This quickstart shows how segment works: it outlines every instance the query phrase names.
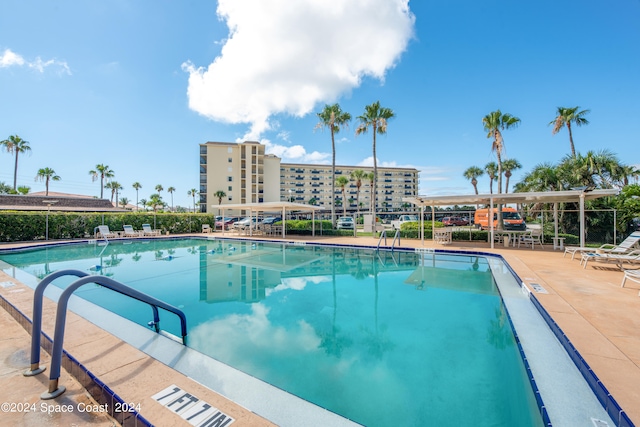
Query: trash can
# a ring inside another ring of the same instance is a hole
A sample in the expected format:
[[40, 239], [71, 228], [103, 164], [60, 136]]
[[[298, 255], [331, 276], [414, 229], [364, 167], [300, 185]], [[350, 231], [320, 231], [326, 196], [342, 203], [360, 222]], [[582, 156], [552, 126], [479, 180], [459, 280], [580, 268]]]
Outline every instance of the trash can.
[[505, 247], [509, 247], [509, 242], [510, 244], [509, 237], [510, 236], [504, 236], [503, 239], [504, 245]]

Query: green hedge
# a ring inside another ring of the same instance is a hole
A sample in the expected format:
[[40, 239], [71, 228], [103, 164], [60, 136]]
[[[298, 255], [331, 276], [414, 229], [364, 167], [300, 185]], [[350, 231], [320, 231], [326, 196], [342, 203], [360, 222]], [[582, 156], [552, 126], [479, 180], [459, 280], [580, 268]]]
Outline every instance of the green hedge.
[[[142, 230], [142, 224], [148, 223], [154, 228], [161, 230], [163, 234], [167, 232], [174, 234], [197, 232], [202, 231], [202, 224], [208, 224], [213, 227], [215, 223], [215, 215], [195, 213], [141, 213], [126, 212], [122, 213], [64, 213], [57, 212], [48, 214], [49, 239], [69, 239], [93, 237], [95, 227], [103, 224], [109, 226], [111, 231], [123, 231], [123, 224], [132, 225], [135, 230]], [[45, 239], [47, 216], [47, 212], [5, 212], [0, 215], [0, 242], [7, 242], [41, 240]]]

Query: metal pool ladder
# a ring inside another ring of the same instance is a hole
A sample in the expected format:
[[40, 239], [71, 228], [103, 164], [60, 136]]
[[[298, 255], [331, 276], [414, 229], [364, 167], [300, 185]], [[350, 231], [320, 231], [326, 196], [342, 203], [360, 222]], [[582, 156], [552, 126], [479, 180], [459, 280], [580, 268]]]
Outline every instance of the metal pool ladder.
[[[384, 241], [385, 247], [387, 244], [387, 236], [386, 229], [385, 229], [381, 232], [380, 237], [377, 246], [376, 250], [379, 250], [380, 248], [381, 243], [384, 237]], [[395, 230], [395, 234], [392, 242], [391, 249], [393, 251], [397, 240], [399, 246], [400, 244], [400, 230]]]
[[39, 366], [41, 338], [43, 297], [45, 289], [52, 281], [62, 276], [75, 276], [79, 278], [68, 286], [59, 297], [54, 331], [49, 388], [47, 392], [41, 394], [41, 399], [45, 400], [54, 398], [65, 392], [66, 388], [58, 385], [60, 374], [68, 300], [76, 289], [88, 283], [94, 283], [102, 286], [150, 305], [153, 311], [154, 320], [148, 324], [154, 327], [157, 333], [160, 333], [159, 322], [159, 307], [175, 314], [179, 317], [181, 325], [182, 343], [186, 346], [187, 327], [185, 314], [175, 307], [105, 276], [93, 276], [79, 270], [70, 270], [56, 271], [45, 277], [37, 286], [34, 293], [33, 318], [31, 352], [31, 368], [23, 373], [26, 376], [33, 376], [42, 372], [47, 368]]

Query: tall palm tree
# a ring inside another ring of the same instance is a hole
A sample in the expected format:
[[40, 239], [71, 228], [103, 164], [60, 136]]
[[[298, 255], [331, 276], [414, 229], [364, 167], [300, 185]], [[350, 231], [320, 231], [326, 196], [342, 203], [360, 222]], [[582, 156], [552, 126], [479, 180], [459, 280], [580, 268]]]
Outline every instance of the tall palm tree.
[[195, 198], [198, 193], [198, 191], [194, 188], [195, 189], [191, 189], [187, 192], [188, 196], [192, 196], [193, 199], [194, 213], [196, 212], [196, 203]]
[[155, 213], [157, 211], [160, 206], [161, 208], [165, 204], [160, 195], [156, 193], [151, 195], [149, 200], [146, 204], [151, 207]]
[[492, 150], [496, 153], [498, 169], [497, 173], [498, 183], [498, 193], [502, 193], [502, 154], [504, 150], [504, 143], [501, 131], [517, 127], [520, 123], [520, 119], [508, 113], [503, 113], [499, 110], [496, 110], [485, 116], [482, 120], [485, 132], [487, 130], [487, 138], [493, 138], [492, 145]]
[[146, 208], [147, 204], [147, 200], [143, 198], [144, 199], [140, 199], [140, 204], [143, 208], [146, 213], [147, 209]]
[[[331, 134], [332, 150], [332, 172], [331, 179], [332, 185], [331, 190], [332, 198], [335, 197], [335, 167], [336, 161], [335, 138], [335, 134], [339, 132], [341, 128], [348, 126], [348, 122], [351, 120], [351, 115], [347, 112], [343, 112], [337, 102], [336, 104], [330, 105], [326, 104], [323, 110], [319, 113], [317, 115], [320, 121], [316, 126], [316, 128], [329, 128]], [[335, 207], [333, 202], [331, 205], [331, 215], [332, 221], [334, 228], [336, 223], [335, 214]]]
[[[217, 198], [220, 206], [223, 198], [227, 196], [225, 192], [221, 190], [219, 190], [215, 192], [213, 196]], [[219, 210], [221, 210], [220, 208]]]
[[171, 211], [175, 210], [174, 209], [173, 198], [173, 193], [175, 192], [175, 188], [171, 186], [167, 188], [167, 192], [169, 192], [171, 196]]
[[46, 189], [45, 196], [48, 196], [49, 188], [49, 184], [50, 180], [57, 181], [61, 179], [54, 170], [48, 167], [46, 167], [38, 170], [37, 174], [35, 178], [36, 181], [45, 181], [45, 187]]
[[0, 142], [0, 143], [7, 152], [11, 154], [15, 153], [14, 179], [13, 184], [13, 190], [16, 191], [17, 187], [17, 181], [18, 159], [20, 153], [31, 153], [31, 148], [28, 141], [24, 140], [17, 135], [12, 135], [7, 139]]
[[385, 107], [381, 107], [379, 100], [369, 105], [365, 106], [365, 111], [363, 115], [357, 117], [361, 124], [356, 129], [356, 135], [362, 134], [367, 132], [368, 128], [372, 128], [373, 138], [373, 173], [374, 175], [372, 189], [372, 197], [371, 212], [374, 216], [377, 205], [377, 187], [376, 183], [377, 179], [377, 164], [376, 141], [376, 134], [386, 134], [388, 121], [394, 117], [394, 112], [390, 109]]
[[350, 175], [351, 179], [355, 181], [356, 189], [356, 199], [357, 213], [356, 220], [359, 216], [360, 214], [360, 208], [359, 197], [360, 189], [362, 185], [362, 180], [365, 179], [366, 175], [367, 175], [363, 170], [359, 169], [352, 171]]
[[338, 176], [335, 181], [337, 185], [341, 188], [342, 196], [343, 216], [346, 216], [346, 206], [347, 202], [346, 197], [346, 186], [350, 181], [348, 180], [350, 179], [345, 176]]
[[574, 124], [578, 126], [586, 125], [590, 123], [584, 116], [588, 114], [591, 110], [585, 110], [579, 111], [579, 106], [571, 108], [563, 107], [557, 107], [557, 117], [548, 124], [553, 126], [552, 134], [557, 134], [562, 128], [566, 126], [569, 134], [571, 152], [571, 156], [575, 158], [576, 157], [576, 153], [572, 135], [571, 125]]
[[111, 179], [114, 175], [114, 171], [110, 169], [108, 165], [98, 164], [94, 170], [89, 171], [89, 173], [92, 177], [92, 181], [96, 181], [100, 177], [100, 198], [103, 199], [103, 193], [105, 184], [105, 180]]
[[498, 168], [497, 164], [494, 162], [490, 162], [485, 165], [485, 171], [489, 177], [490, 181], [490, 194], [493, 194], [492, 185], [493, 187], [493, 182], [497, 176]]
[[161, 192], [165, 190], [164, 189], [162, 185], [159, 184], [155, 186], [155, 189], [158, 193], [159, 196]]
[[517, 170], [522, 168], [522, 164], [518, 160], [514, 159], [505, 159], [503, 162], [503, 167], [504, 175], [506, 179], [505, 186], [505, 193], [508, 193], [509, 181], [512, 175], [512, 171]]
[[475, 194], [478, 194], [477, 183], [478, 183], [477, 178], [483, 175], [484, 171], [480, 168], [476, 166], [473, 166], [468, 168], [468, 169], [464, 171], [463, 175], [465, 178], [470, 180], [472, 185], [474, 188]]
[[122, 197], [119, 201], [119, 202], [123, 209], [127, 207], [126, 206], [129, 202], [128, 198], [126, 197]]
[[137, 210], [139, 206], [138, 193], [140, 188], [141, 190], [142, 186], [139, 182], [134, 182], [132, 185], [132, 186], [136, 191], [136, 208]]

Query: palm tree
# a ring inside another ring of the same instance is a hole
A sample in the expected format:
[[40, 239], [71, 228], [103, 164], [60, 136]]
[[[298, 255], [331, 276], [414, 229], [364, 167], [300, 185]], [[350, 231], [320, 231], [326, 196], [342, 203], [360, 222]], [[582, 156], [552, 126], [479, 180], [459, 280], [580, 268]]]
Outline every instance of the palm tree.
[[492, 188], [493, 182], [497, 175], [498, 167], [496, 163], [494, 162], [490, 162], [485, 165], [485, 171], [489, 177], [490, 179], [490, 194], [494, 194]]
[[168, 186], [167, 192], [169, 192], [171, 196], [171, 210], [173, 211], [174, 204], [173, 203], [173, 193], [175, 192], [175, 188], [171, 186], [169, 188]]
[[15, 153], [14, 179], [13, 186], [13, 190], [16, 191], [17, 187], [17, 179], [18, 159], [19, 153], [31, 153], [31, 148], [28, 141], [24, 140], [17, 135], [12, 135], [7, 139], [0, 142], [0, 143], [8, 153], [12, 154]]
[[154, 212], [156, 212], [158, 208], [164, 206], [164, 202], [159, 194], [152, 194], [149, 200], [146, 204], [153, 209]]
[[487, 138], [493, 138], [492, 146], [492, 150], [496, 153], [498, 169], [497, 173], [498, 183], [498, 193], [502, 193], [502, 153], [504, 149], [504, 143], [501, 130], [506, 130], [517, 127], [520, 123], [520, 119], [507, 113], [503, 113], [499, 110], [490, 113], [482, 119], [484, 130], [487, 131]]
[[116, 181], [111, 181], [106, 184], [105, 183], [105, 188], [107, 188], [111, 190], [111, 198], [110, 200], [112, 204], [114, 200], [114, 195], [115, 197], [116, 204], [117, 206], [118, 198], [118, 191], [123, 188], [121, 184]]
[[[220, 190], [219, 190], [214, 193], [214, 198], [215, 196], [218, 200], [219, 204], [220, 207], [223, 198], [226, 197], [226, 193], [224, 191]], [[221, 210], [220, 208], [219, 211]]]
[[136, 209], [138, 209], [139, 205], [138, 198], [138, 193], [140, 188], [141, 190], [142, 186], [139, 182], [134, 182], [132, 185], [132, 186], [136, 191]]
[[45, 181], [45, 187], [46, 189], [45, 196], [48, 196], [49, 188], [49, 184], [50, 180], [57, 181], [61, 180], [60, 176], [56, 175], [56, 173], [52, 168], [46, 167], [38, 170], [37, 174], [35, 178], [36, 181]]
[[107, 180], [114, 176], [114, 171], [110, 169], [108, 165], [98, 164], [94, 170], [89, 171], [89, 173], [92, 177], [92, 181], [96, 181], [99, 177], [101, 185], [100, 190], [100, 198], [103, 199], [103, 192], [105, 183], [105, 179]]
[[129, 202], [128, 198], [126, 197], [122, 197], [119, 202], [123, 209], [127, 207], [126, 206]]
[[369, 105], [365, 106], [365, 113], [361, 116], [357, 117], [360, 123], [356, 130], [356, 135], [366, 133], [369, 127], [372, 127], [373, 139], [373, 173], [374, 175], [372, 183], [372, 197], [371, 212], [374, 216], [377, 203], [377, 187], [376, 189], [377, 173], [376, 134], [386, 134], [388, 120], [394, 117], [394, 113], [391, 109], [379, 106], [381, 102], [377, 101]]
[[[26, 195], [30, 192], [31, 188], [28, 186], [27, 186], [22, 185], [17, 187], [17, 193], [22, 195]], [[0, 193], [2, 192], [1, 190]]]
[[158, 192], [158, 196], [163, 190], [164, 192], [164, 189], [162, 185], [159, 184], [155, 186], [155, 190]]
[[355, 181], [357, 192], [356, 191], [356, 196], [357, 214], [356, 219], [359, 217], [360, 213], [359, 195], [361, 186], [362, 186], [362, 180], [365, 179], [366, 175], [367, 175], [363, 170], [359, 169], [357, 169], [352, 172], [350, 176]]
[[335, 179], [336, 183], [341, 189], [343, 197], [342, 200], [343, 212], [343, 216], [346, 216], [346, 186], [349, 182], [349, 178], [345, 176], [340, 176]]
[[140, 204], [143, 208], [145, 211], [146, 213], [147, 209], [146, 208], [147, 204], [147, 200], [143, 198], [144, 199], [140, 199]]
[[195, 198], [198, 193], [199, 192], [195, 189], [191, 189], [187, 192], [188, 196], [192, 196], [193, 199], [194, 213], [196, 212], [196, 203]]
[[464, 171], [463, 175], [465, 178], [470, 180], [472, 185], [473, 185], [475, 192], [476, 196], [478, 194], [477, 183], [478, 183], [477, 178], [483, 175], [484, 171], [480, 168], [476, 166], [473, 166], [468, 168], [468, 169]]
[[568, 130], [570, 140], [571, 156], [575, 158], [576, 154], [575, 148], [573, 140], [571, 127], [572, 123], [578, 126], [586, 125], [590, 123], [584, 116], [588, 114], [591, 110], [586, 110], [578, 111], [580, 107], [578, 106], [571, 108], [561, 107], [557, 107], [557, 117], [548, 124], [553, 126], [552, 134], [557, 134], [562, 128], [566, 126]]
[[[332, 150], [332, 174], [331, 178], [332, 184], [331, 193], [333, 198], [335, 195], [335, 159], [336, 155], [334, 135], [339, 132], [342, 127], [347, 127], [348, 123], [351, 119], [351, 115], [347, 112], [343, 112], [338, 103], [331, 105], [325, 105], [324, 109], [319, 113], [317, 115], [320, 121], [316, 126], [316, 128], [329, 128], [331, 134]], [[334, 228], [336, 223], [335, 214], [335, 207], [332, 202], [332, 210], [331, 215], [332, 221]]]
[[508, 193], [509, 183], [510, 178], [512, 175], [512, 171], [517, 170], [522, 168], [522, 166], [518, 160], [514, 159], [505, 159], [503, 162], [503, 167], [504, 175], [506, 179], [505, 186], [505, 193]]

